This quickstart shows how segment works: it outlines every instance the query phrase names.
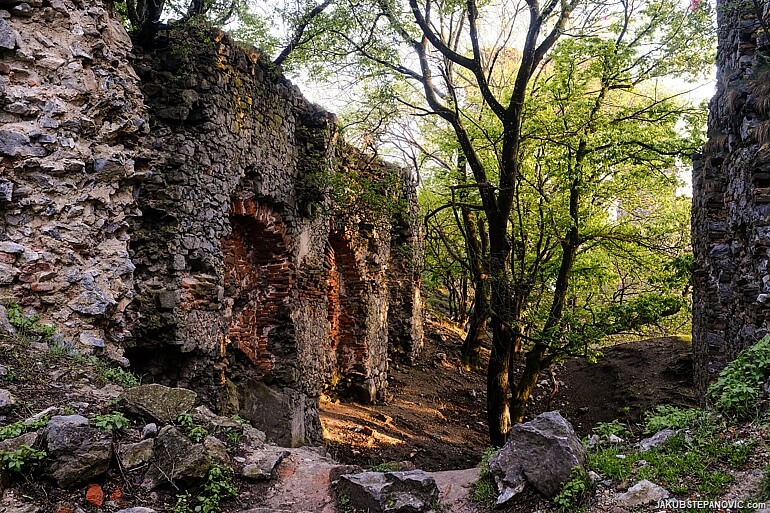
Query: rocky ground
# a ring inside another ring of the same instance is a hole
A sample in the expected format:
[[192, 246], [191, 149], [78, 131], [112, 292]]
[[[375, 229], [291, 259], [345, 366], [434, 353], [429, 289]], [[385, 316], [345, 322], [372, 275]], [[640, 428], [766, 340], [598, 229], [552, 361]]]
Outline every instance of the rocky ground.
[[[59, 416], [53, 425], [36, 431], [32, 425], [20, 439], [0, 441], [0, 453], [19, 447], [22, 442], [55, 452], [57, 431], [72, 430], [95, 443], [95, 456], [105, 467], [93, 475], [77, 475], [84, 467], [72, 463], [52, 469], [35, 461], [34, 454], [27, 454], [20, 473], [7, 471], [9, 459], [3, 459], [1, 513], [83, 513], [114, 512], [138, 506], [178, 513], [201, 507], [201, 513], [212, 511], [206, 497], [215, 496], [224, 512], [279, 513], [352, 513], [351, 504], [338, 504], [328, 485], [343, 473], [361, 469], [394, 470], [424, 469], [437, 484], [442, 512], [481, 513], [489, 510], [471, 500], [472, 484], [480, 478], [477, 466], [486, 446], [484, 375], [464, 370], [459, 363], [460, 333], [450, 324], [431, 320], [422, 357], [414, 367], [392, 366], [388, 402], [367, 406], [324, 396], [321, 404], [326, 447], [290, 449], [271, 446], [262, 433], [235, 420], [217, 417], [203, 408], [191, 409], [194, 400], [186, 391], [160, 408], [140, 404], [144, 399], [132, 399], [133, 376], [92, 358], [75, 355], [40, 342], [0, 338], [0, 388], [14, 396], [16, 405], [1, 413], [0, 433], [45, 412], [48, 417]], [[641, 412], [658, 403], [693, 404], [688, 345], [677, 338], [666, 338], [608, 347], [597, 365], [571, 359], [543, 375], [531, 407], [531, 415], [557, 409], [574, 424], [579, 437], [588, 436], [599, 422], [639, 420]], [[737, 473], [736, 483], [724, 496], [745, 498], [755, 492], [763, 475], [760, 470], [768, 456], [766, 445], [759, 445], [751, 459]], [[593, 512], [618, 511], [615, 498], [634, 483], [600, 481], [595, 497], [589, 501]], [[545, 511], [554, 505], [530, 488], [502, 512], [511, 513]], [[232, 478], [210, 481], [210, 467], [199, 467], [201, 459], [235, 470]], [[125, 412], [127, 424], [115, 425], [114, 411]], [[150, 461], [159, 462], [157, 472], [147, 472]], [[755, 438], [767, 437], [767, 431], [749, 433]]]

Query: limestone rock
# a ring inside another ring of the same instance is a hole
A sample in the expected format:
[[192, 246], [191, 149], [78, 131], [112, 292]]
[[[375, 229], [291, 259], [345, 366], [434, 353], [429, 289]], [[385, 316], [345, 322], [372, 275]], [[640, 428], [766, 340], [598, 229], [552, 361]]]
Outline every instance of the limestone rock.
[[337, 495], [348, 497], [353, 508], [374, 513], [417, 513], [431, 510], [431, 504], [438, 499], [439, 492], [434, 478], [422, 470], [413, 470], [404, 472], [368, 472], [342, 475], [335, 484]]
[[205, 477], [211, 466], [210, 459], [204, 446], [193, 442], [173, 426], [166, 426], [159, 431], [154, 447], [157, 465], [163, 475], [172, 480], [181, 479], [201, 479]]
[[214, 436], [208, 435], [203, 441], [203, 445], [210, 459], [221, 464], [229, 465], [231, 459], [229, 453], [228, 454], [226, 444]]
[[5, 389], [0, 389], [0, 415], [4, 415], [8, 413], [15, 407], [16, 403], [16, 399], [11, 392]]
[[670, 493], [666, 489], [647, 480], [642, 480], [631, 487], [624, 493], [616, 496], [616, 501], [621, 505], [629, 509], [640, 505], [655, 503], [663, 499], [670, 497]]
[[33, 431], [34, 432], [28, 432], [16, 437], [0, 441], [0, 452], [13, 451], [19, 449], [21, 446], [26, 445], [30, 447], [34, 446], [38, 438], [38, 433]]
[[48, 454], [45, 470], [48, 475], [57, 481], [60, 487], [67, 488], [80, 484], [96, 477], [107, 471], [112, 454], [112, 436], [110, 432], [89, 425], [88, 419], [79, 415], [53, 416], [42, 432], [43, 447]]
[[116, 513], [156, 513], [156, 510], [152, 509], [153, 508], [141, 507], [132, 507], [130, 508], [122, 509], [117, 511]]
[[523, 490], [527, 482], [531, 483], [538, 491], [547, 497], [552, 497], [559, 493], [562, 486], [569, 478], [573, 467], [584, 464], [585, 458], [584, 449], [571, 424], [556, 411], [543, 413], [529, 422], [515, 425], [511, 430], [508, 441], [502, 449], [490, 459], [489, 466], [498, 490], [497, 506], [510, 503], [511, 499]]
[[240, 473], [244, 478], [255, 480], [264, 480], [271, 479], [274, 475], [275, 470], [282, 460], [289, 455], [289, 451], [281, 448], [267, 447], [261, 451], [250, 454], [247, 458], [243, 468]]
[[190, 390], [179, 388], [172, 388], [157, 384], [149, 384], [130, 388], [121, 395], [131, 409], [149, 416], [154, 420], [166, 424], [175, 421], [180, 414], [187, 412], [193, 407], [197, 394]]
[[668, 428], [666, 428], [658, 432], [650, 437], [646, 438], [639, 442], [639, 446], [642, 451], [650, 450], [650, 449], [662, 446], [667, 440], [678, 433], [678, 431]]
[[132, 469], [147, 463], [152, 459], [153, 455], [154, 444], [153, 440], [148, 439], [137, 443], [127, 444], [122, 445], [118, 451], [118, 455], [121, 466], [126, 469]]
[[0, 49], [13, 50], [16, 48], [17, 44], [18, 33], [15, 31], [5, 19], [0, 18]]

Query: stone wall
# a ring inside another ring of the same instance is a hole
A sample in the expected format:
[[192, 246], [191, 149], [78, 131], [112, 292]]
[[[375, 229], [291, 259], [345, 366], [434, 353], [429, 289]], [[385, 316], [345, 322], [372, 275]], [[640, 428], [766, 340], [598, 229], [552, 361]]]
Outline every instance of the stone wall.
[[696, 385], [702, 393], [719, 371], [743, 349], [767, 334], [770, 323], [770, 273], [768, 269], [770, 245], [770, 70], [767, 59], [769, 49], [767, 35], [768, 3], [753, 2], [720, 2], [717, 9], [719, 32], [717, 91], [710, 104], [709, 137], [702, 155], [695, 156], [693, 173], [693, 244], [695, 255], [693, 341]]
[[127, 336], [125, 310], [134, 295], [133, 263], [129, 257], [129, 219], [138, 212], [132, 191], [141, 174], [135, 167], [135, 160], [148, 127], [142, 94], [128, 58], [132, 45], [123, 27], [110, 15], [109, 6], [97, 0], [84, 3], [67, 0], [35, 0], [27, 3], [0, 1], [0, 219], [0, 300], [20, 302], [27, 313], [38, 312], [44, 321], [54, 323], [59, 331], [58, 342], [107, 349], [115, 359], [120, 357], [118, 346], [106, 343], [109, 339], [118, 343]]
[[[324, 185], [310, 178], [318, 173], [355, 172], [376, 182], [398, 170], [339, 143], [334, 117], [306, 101], [297, 88], [259, 60], [259, 54], [238, 48], [226, 37], [201, 25], [161, 32], [155, 51], [134, 48], [106, 7], [92, 3], [81, 8], [52, 2], [31, 8], [32, 16], [13, 15], [0, 27], [3, 116], [9, 121], [0, 140], [3, 231], [0, 240], [0, 292], [60, 328], [59, 342], [101, 351], [144, 375], [144, 380], [190, 387], [219, 412], [244, 415], [280, 443], [293, 445], [319, 439], [318, 396], [325, 390], [368, 402], [385, 397], [389, 350], [413, 359], [421, 344], [421, 304], [419, 294], [419, 222], [405, 211], [395, 221], [373, 210], [338, 211], [331, 203]], [[415, 185], [401, 177], [402, 190], [389, 192], [395, 198], [403, 197], [414, 215]], [[51, 40], [46, 49], [23, 42]], [[47, 72], [33, 74], [39, 65]]]

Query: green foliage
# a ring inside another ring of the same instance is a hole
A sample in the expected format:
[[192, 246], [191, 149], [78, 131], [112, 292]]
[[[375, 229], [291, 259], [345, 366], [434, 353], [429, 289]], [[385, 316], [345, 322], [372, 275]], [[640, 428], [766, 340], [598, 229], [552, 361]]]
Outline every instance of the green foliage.
[[199, 492], [194, 498], [193, 494], [188, 491], [177, 495], [175, 504], [172, 509], [173, 513], [217, 513], [221, 511], [221, 503], [236, 496], [238, 491], [233, 482], [233, 474], [232, 469], [223, 466], [213, 465], [207, 473], [206, 480]]
[[236, 496], [238, 491], [233, 482], [233, 473], [230, 468], [214, 465], [209, 471], [201, 493], [197, 496], [198, 503], [194, 509], [194, 513], [216, 513], [221, 510], [220, 506], [221, 502]]
[[97, 427], [112, 431], [117, 431], [122, 430], [130, 426], [130, 421], [121, 412], [113, 411], [109, 414], [99, 415], [92, 415], [90, 418], [91, 423]]
[[208, 435], [208, 431], [201, 426], [194, 426], [188, 431], [188, 435], [191, 440], [197, 443], [202, 442]]
[[623, 437], [630, 435], [630, 431], [626, 425], [616, 419], [611, 422], [599, 422], [592, 430], [604, 438], [608, 438], [612, 435]]
[[195, 426], [195, 423], [192, 414], [188, 412], [180, 414], [177, 418], [177, 423], [181, 426], [190, 429]]
[[708, 396], [713, 403], [714, 408], [721, 413], [738, 418], [746, 418], [758, 412], [762, 395], [762, 387], [764, 383], [770, 376], [770, 335], [765, 337], [742, 352], [722, 370], [716, 382], [709, 387]]
[[[403, 182], [398, 170], [390, 167], [383, 167], [376, 170], [371, 170], [366, 174], [358, 171], [352, 172], [338, 172], [326, 170], [316, 170], [305, 175], [297, 186], [298, 193], [304, 204], [313, 203], [322, 211], [329, 215], [352, 215], [356, 213], [374, 221], [381, 220], [389, 224], [393, 217], [406, 214], [406, 201], [402, 198]], [[362, 169], [369, 167], [365, 162], [361, 161]], [[328, 202], [323, 200], [328, 197]]]
[[184, 430], [190, 439], [197, 443], [202, 442], [209, 433], [203, 426], [196, 424], [192, 414], [188, 413], [182, 413], [177, 418], [177, 422]]
[[652, 434], [667, 428], [676, 429], [690, 428], [694, 426], [704, 419], [707, 414], [704, 410], [697, 408], [682, 408], [670, 405], [658, 405], [651, 411], [645, 412], [644, 417], [645, 433]]
[[48, 416], [44, 416], [33, 422], [28, 423], [24, 421], [19, 421], [0, 427], [0, 441], [17, 437], [29, 431], [34, 431], [46, 426], [49, 420]]
[[47, 456], [47, 452], [32, 448], [28, 445], [24, 444], [15, 450], [0, 452], [0, 460], [3, 464], [3, 467], [11, 471], [20, 472], [25, 468], [35, 464], [43, 459]]
[[631, 447], [617, 446], [602, 448], [587, 453], [587, 467], [617, 482], [632, 480], [647, 479], [663, 486], [676, 494], [688, 494], [697, 492], [706, 497], [716, 497], [730, 486], [734, 480], [728, 470], [742, 468], [756, 443], [756, 440], [732, 440], [724, 436], [721, 429], [704, 425], [686, 434], [680, 433], [670, 438], [663, 446], [646, 451], [640, 451]]
[[129, 371], [118, 367], [107, 367], [105, 366], [100, 369], [99, 376], [106, 380], [120, 385], [124, 387], [134, 387], [139, 385], [141, 381], [136, 375]]
[[390, 472], [402, 470], [402, 468], [400, 464], [396, 462], [385, 462], [387, 463], [382, 463], [371, 466], [369, 470], [373, 472]]
[[481, 469], [479, 478], [472, 486], [472, 498], [477, 504], [490, 509], [494, 507], [497, 499], [497, 492], [495, 483], [489, 469], [489, 459], [498, 451], [493, 446], [486, 449], [482, 455], [480, 466]]
[[18, 330], [20, 336], [25, 337], [25, 336], [36, 335], [41, 337], [45, 340], [49, 340], [56, 332], [55, 326], [48, 324], [42, 324], [37, 315], [26, 317], [23, 313], [21, 306], [17, 303], [13, 302], [7, 306], [7, 314], [9, 322]]
[[557, 508], [557, 512], [562, 513], [570, 513], [576, 511], [585, 504], [587, 500], [595, 490], [595, 485], [588, 475], [584, 468], [580, 466], [575, 466], [572, 470], [570, 478], [564, 485], [561, 492], [552, 499]]

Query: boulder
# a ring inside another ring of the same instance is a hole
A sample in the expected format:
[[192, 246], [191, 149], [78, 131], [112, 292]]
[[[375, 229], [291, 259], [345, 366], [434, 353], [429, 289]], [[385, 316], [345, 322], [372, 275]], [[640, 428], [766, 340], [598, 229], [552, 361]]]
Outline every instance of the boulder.
[[670, 497], [670, 493], [666, 489], [647, 480], [642, 480], [629, 488], [627, 492], [620, 494], [616, 496], [616, 502], [621, 506], [630, 509], [640, 505], [655, 504], [664, 499]]
[[642, 451], [646, 451], [654, 448], [662, 446], [667, 440], [678, 433], [679, 431], [667, 428], [658, 432], [650, 437], [644, 439], [640, 441], [639, 446]]
[[197, 394], [193, 391], [181, 388], [172, 388], [157, 384], [147, 384], [128, 389], [122, 395], [129, 408], [139, 413], [147, 415], [156, 421], [165, 424], [175, 421], [180, 414], [188, 412], [193, 407]]
[[[179, 480], [201, 479], [205, 477], [211, 467], [211, 462], [205, 447], [201, 444], [196, 444], [173, 426], [166, 426], [159, 431], [154, 446], [154, 451], [158, 470], [164, 479]], [[160, 480], [155, 479], [152, 483], [152, 488], [160, 484]]]
[[282, 448], [272, 447], [266, 447], [262, 450], [249, 454], [240, 473], [244, 478], [255, 480], [264, 480], [271, 479], [274, 475], [275, 470], [282, 460], [289, 455], [289, 451]]
[[421, 470], [413, 470], [404, 472], [364, 472], [356, 474], [343, 474], [335, 483], [336, 492], [338, 497], [346, 497], [351, 507], [356, 510], [367, 511], [371, 513], [417, 513], [429, 511], [440, 495], [434, 477]]
[[60, 487], [69, 488], [96, 478], [107, 471], [112, 454], [112, 434], [108, 431], [91, 426], [86, 418], [79, 415], [53, 416], [41, 433], [42, 446], [47, 453], [45, 468], [46, 474], [56, 480]]
[[559, 493], [564, 483], [568, 481], [573, 467], [583, 465], [585, 460], [584, 449], [571, 424], [556, 411], [543, 413], [529, 422], [515, 425], [511, 430], [508, 441], [502, 449], [489, 460], [489, 467], [496, 484], [498, 492], [497, 507], [507, 504], [524, 489], [527, 482], [531, 483], [540, 493], [547, 497], [552, 497]]
[[0, 415], [6, 415], [15, 407], [16, 403], [16, 399], [11, 392], [5, 389], [0, 389]]

